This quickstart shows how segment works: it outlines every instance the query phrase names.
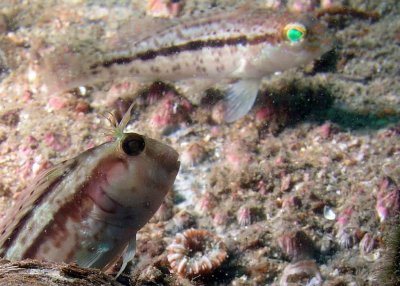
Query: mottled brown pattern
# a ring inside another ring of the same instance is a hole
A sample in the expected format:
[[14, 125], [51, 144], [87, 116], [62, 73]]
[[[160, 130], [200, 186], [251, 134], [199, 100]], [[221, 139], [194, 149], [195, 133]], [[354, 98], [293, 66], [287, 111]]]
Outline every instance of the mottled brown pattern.
[[[32, 242], [23, 255], [24, 258], [38, 258], [38, 251], [40, 247], [45, 241], [49, 239], [53, 241], [55, 246], [61, 248], [65, 240], [71, 235], [68, 231], [66, 224], [70, 219], [79, 226], [89, 215], [95, 204], [106, 213], [112, 213], [116, 211], [102, 208], [91, 195], [91, 191], [92, 185], [86, 181], [82, 185], [77, 187], [73, 198], [62, 206], [54, 215], [53, 219]], [[116, 162], [122, 162], [126, 168], [128, 168], [127, 163], [123, 160], [112, 156], [102, 159], [88, 177], [94, 182], [101, 182], [100, 187], [104, 184], [108, 184], [106, 175], [109, 168], [111, 166]], [[79, 245], [76, 246], [70, 253], [65, 261], [72, 261], [77, 250], [79, 250]], [[80, 237], [75, 237], [75, 241], [79, 244], [80, 240]], [[113, 201], [121, 207], [117, 202]]]
[[[18, 222], [12, 221], [13, 230], [11, 231], [11, 235], [6, 239], [2, 246], [2, 250], [0, 256], [4, 256], [7, 250], [18, 236], [20, 232], [24, 226], [31, 216], [33, 210], [35, 210], [33, 206], [37, 206], [41, 204], [54, 189], [56, 189], [60, 182], [69, 174], [75, 170], [78, 165], [78, 161], [74, 161], [65, 172], [59, 175], [47, 188], [43, 190], [39, 197], [33, 202], [32, 202], [31, 206], [27, 212], [22, 216]], [[0, 235], [5, 235], [7, 228], [11, 226], [7, 224], [4, 227]], [[29, 207], [22, 203], [21, 204], [18, 209], [19, 210]], [[33, 192], [30, 192], [29, 196], [32, 196]]]
[[41, 245], [47, 240], [49, 239], [53, 241], [55, 246], [61, 248], [64, 242], [70, 235], [66, 226], [67, 221], [70, 219], [77, 223], [81, 222], [89, 213], [93, 206], [93, 202], [85, 195], [83, 190], [80, 190], [74, 197], [71, 201], [63, 205], [54, 216], [53, 220], [45, 227], [44, 227], [42, 232], [32, 241], [30, 245], [25, 251], [22, 258], [40, 258], [37, 251], [39, 250]]

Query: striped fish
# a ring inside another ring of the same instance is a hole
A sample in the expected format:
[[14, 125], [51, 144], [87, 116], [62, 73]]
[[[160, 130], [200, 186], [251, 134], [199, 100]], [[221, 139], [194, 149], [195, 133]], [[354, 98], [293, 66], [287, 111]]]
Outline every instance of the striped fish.
[[[227, 122], [235, 121], [246, 114], [252, 107], [257, 95], [261, 79], [268, 75], [305, 64], [319, 57], [332, 47], [332, 37], [321, 22], [307, 14], [295, 14], [285, 11], [251, 8], [244, 6], [229, 12], [214, 13], [192, 19], [136, 19], [121, 28], [113, 42], [113, 48], [105, 52], [67, 53], [65, 48], [44, 59], [44, 76], [51, 90], [64, 90], [117, 78], [131, 77], [143, 82], [161, 80], [181, 83], [195, 79], [206, 89], [216, 84], [227, 83], [225, 102], [225, 118]], [[191, 91], [187, 95], [191, 100]]]
[[169, 146], [148, 137], [134, 133], [124, 133], [123, 131], [130, 118], [130, 109], [116, 128], [114, 140], [88, 150], [74, 158], [61, 163], [41, 175], [28, 189], [24, 190], [16, 203], [10, 209], [0, 225], [0, 256], [12, 260], [19, 260], [27, 258], [58, 262], [75, 263], [83, 267], [90, 267], [104, 270], [111, 267], [123, 253], [123, 265], [118, 275], [123, 271], [126, 265], [133, 257], [135, 250], [135, 236], [138, 230], [146, 224], [161, 204], [166, 194], [172, 187], [180, 165], [177, 152]]

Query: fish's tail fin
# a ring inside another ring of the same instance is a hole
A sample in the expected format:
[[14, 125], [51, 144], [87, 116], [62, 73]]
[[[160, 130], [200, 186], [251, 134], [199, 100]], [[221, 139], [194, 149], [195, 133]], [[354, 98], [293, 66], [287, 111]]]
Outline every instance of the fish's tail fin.
[[43, 81], [47, 88], [49, 93], [58, 93], [70, 90], [85, 85], [90, 84], [101, 78], [101, 72], [96, 65], [101, 56], [100, 53], [93, 48], [88, 49], [88, 48], [83, 49], [66, 45], [53, 48], [51, 51], [47, 51], [38, 57], [39, 71]]

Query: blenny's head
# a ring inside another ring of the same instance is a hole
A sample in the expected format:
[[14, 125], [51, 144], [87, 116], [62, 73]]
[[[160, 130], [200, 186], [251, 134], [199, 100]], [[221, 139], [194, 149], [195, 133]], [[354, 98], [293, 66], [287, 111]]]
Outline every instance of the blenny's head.
[[163, 143], [140, 134], [134, 133], [125, 133], [113, 142], [114, 151], [112, 156], [114, 159], [110, 161], [109, 168], [107, 172], [107, 181], [108, 187], [104, 189], [109, 197], [122, 207], [115, 210], [125, 218], [125, 223], [138, 229], [144, 225], [158, 209], [164, 199], [165, 196], [172, 187], [180, 167], [179, 156], [177, 152], [171, 147]]
[[[141, 191], [138, 189], [145, 189], [151, 187], [155, 187], [155, 191], [162, 197], [170, 190], [180, 167], [179, 156], [177, 152], [171, 147], [161, 142], [143, 135], [135, 133], [124, 133], [122, 137], [117, 139], [117, 155], [126, 162], [127, 171], [131, 174], [127, 175], [134, 180], [131, 180], [137, 192]], [[152, 195], [148, 192], [144, 190], [143, 195], [148, 196]]]
[[171, 189], [174, 182], [180, 166], [179, 157], [178, 153], [171, 147], [159, 141], [137, 133], [124, 133], [123, 130], [128, 122], [130, 117], [131, 107], [127, 113], [116, 128], [114, 141], [107, 143], [107, 155], [103, 161], [103, 166], [99, 172], [103, 174], [105, 178], [103, 182], [102, 189], [103, 195], [95, 197], [99, 199], [98, 205], [106, 206], [102, 209], [112, 209], [114, 213], [111, 212], [109, 219], [115, 217], [119, 219], [115, 223], [133, 227], [133, 228], [138, 229], [145, 224], [158, 209], [167, 193]]

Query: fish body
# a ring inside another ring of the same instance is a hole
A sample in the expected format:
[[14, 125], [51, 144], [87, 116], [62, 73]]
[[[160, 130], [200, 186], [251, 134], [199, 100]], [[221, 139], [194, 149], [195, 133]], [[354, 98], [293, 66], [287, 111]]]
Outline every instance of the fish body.
[[98, 81], [102, 81], [121, 77], [133, 77], [143, 81], [165, 80], [170, 81], [179, 81], [192, 79], [219, 82], [228, 79], [231, 83], [227, 89], [226, 105], [227, 109], [226, 117], [227, 121], [234, 121], [247, 113], [252, 106], [256, 97], [261, 79], [268, 75], [307, 63], [320, 56], [331, 48], [332, 38], [322, 23], [309, 15], [264, 9], [253, 9], [246, 7], [229, 12], [217, 13], [194, 19], [142, 19], [126, 24], [113, 42], [117, 45], [110, 51], [92, 56], [86, 54], [82, 60], [77, 57], [73, 59], [67, 54], [57, 55], [50, 66], [50, 73], [56, 76], [54, 80], [62, 88], [70, 88]]
[[160, 142], [139, 134], [120, 132], [113, 141], [102, 144], [56, 166], [38, 178], [31, 188], [26, 189], [12, 208], [4, 218], [0, 227], [0, 256], [12, 260], [19, 260], [27, 258], [58, 262], [75, 263], [83, 267], [91, 267], [106, 270], [124, 253], [122, 271], [135, 253], [135, 234], [154, 214], [162, 202], [167, 192], [171, 189], [179, 168], [178, 154], [174, 149]]

